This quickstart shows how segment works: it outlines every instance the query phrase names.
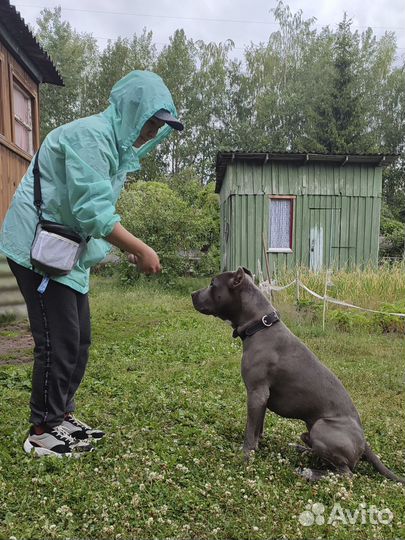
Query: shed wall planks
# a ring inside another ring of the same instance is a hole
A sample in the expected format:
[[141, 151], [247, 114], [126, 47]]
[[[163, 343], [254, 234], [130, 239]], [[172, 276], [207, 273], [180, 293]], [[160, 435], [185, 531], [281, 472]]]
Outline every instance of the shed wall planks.
[[[292, 253], [269, 253], [272, 272], [298, 265], [310, 266], [311, 257], [311, 228], [322, 232], [322, 242], [315, 248], [322, 267], [345, 268], [377, 263], [381, 199], [382, 168], [363, 164], [340, 165], [324, 163], [312, 163], [304, 164], [273, 162], [261, 165], [237, 161], [227, 167], [220, 195], [221, 208], [222, 269], [231, 270], [240, 265], [245, 266], [256, 272], [258, 259], [265, 272], [265, 258], [262, 242], [263, 231], [267, 242], [269, 217], [269, 195], [284, 195], [295, 196], [292, 247]], [[229, 239], [225, 241], [225, 226], [229, 231]]]

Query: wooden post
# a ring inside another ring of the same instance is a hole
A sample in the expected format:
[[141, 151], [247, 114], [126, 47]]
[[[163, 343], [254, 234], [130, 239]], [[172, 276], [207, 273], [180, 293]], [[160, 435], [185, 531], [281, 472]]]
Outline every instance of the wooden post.
[[271, 284], [271, 277], [267, 249], [264, 232], [263, 231], [262, 236], [263, 248], [266, 266], [267, 276], [270, 286]]
[[300, 290], [299, 277], [300, 279], [299, 267], [297, 267], [296, 270], [296, 300], [297, 304], [299, 304], [300, 298]]
[[267, 276], [270, 288], [270, 297], [272, 304], [273, 302], [273, 292], [271, 288], [271, 276], [269, 260], [268, 256], [267, 247], [265, 236], [265, 235], [264, 231], [262, 234], [262, 238], [263, 248], [266, 266]]
[[326, 272], [325, 281], [324, 291], [323, 306], [323, 331], [325, 331], [326, 309], [327, 307], [326, 294], [327, 296], [327, 289], [329, 278], [329, 268]]

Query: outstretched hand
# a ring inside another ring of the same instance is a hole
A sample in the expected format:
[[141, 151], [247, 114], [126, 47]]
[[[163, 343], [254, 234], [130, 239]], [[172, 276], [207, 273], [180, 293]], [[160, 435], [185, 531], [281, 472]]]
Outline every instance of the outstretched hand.
[[120, 222], [117, 222], [112, 231], [106, 238], [106, 240], [120, 249], [128, 253], [128, 260], [129, 262], [137, 265], [139, 271], [148, 275], [157, 273], [161, 271], [160, 263], [158, 255], [152, 248], [136, 237], [122, 226]]
[[144, 249], [136, 254], [130, 253], [128, 255], [128, 261], [133, 264], [135, 264], [140, 272], [146, 274], [146, 275], [160, 273], [161, 269], [159, 258], [155, 251], [150, 247], [145, 245]]

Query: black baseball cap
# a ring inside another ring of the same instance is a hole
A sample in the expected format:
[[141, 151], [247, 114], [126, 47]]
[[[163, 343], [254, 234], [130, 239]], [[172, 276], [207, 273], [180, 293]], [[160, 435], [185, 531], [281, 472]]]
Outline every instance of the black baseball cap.
[[181, 131], [184, 129], [184, 125], [168, 111], [164, 109], [160, 109], [154, 116], [168, 124], [171, 127], [176, 130]]

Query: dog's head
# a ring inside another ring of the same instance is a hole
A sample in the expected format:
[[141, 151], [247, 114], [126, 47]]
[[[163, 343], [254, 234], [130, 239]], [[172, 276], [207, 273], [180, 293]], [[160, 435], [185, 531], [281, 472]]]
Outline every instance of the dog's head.
[[192, 297], [193, 304], [196, 310], [203, 314], [216, 316], [224, 320], [234, 321], [235, 314], [240, 308], [240, 297], [242, 289], [247, 285], [253, 283], [253, 275], [249, 270], [240, 266], [236, 272], [225, 272], [213, 278], [209, 287], [193, 292]]

